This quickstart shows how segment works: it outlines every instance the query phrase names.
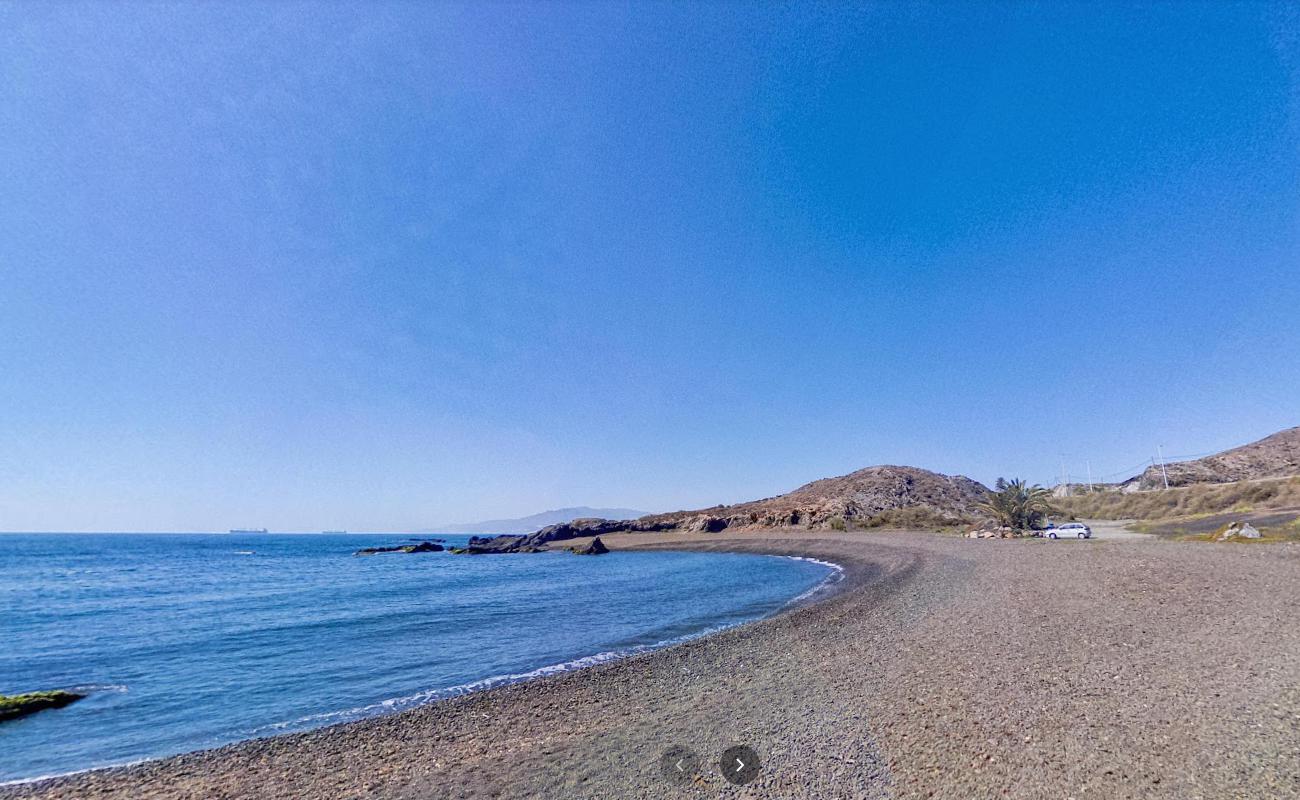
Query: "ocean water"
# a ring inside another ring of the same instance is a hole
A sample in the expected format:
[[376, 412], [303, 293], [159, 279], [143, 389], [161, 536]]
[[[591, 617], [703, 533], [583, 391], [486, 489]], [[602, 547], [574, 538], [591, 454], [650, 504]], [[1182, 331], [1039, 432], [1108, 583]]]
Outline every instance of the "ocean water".
[[[433, 554], [351, 555], [360, 547], [406, 543], [400, 535], [295, 535], [13, 534], [0, 538], [0, 694], [79, 686], [89, 697], [68, 707], [0, 723], [0, 782], [120, 764], [384, 713], [480, 688], [608, 660], [770, 614], [834, 577], [832, 566], [810, 561], [755, 555], [672, 552], [617, 552], [594, 558], [562, 553], [474, 557]], [[468, 537], [445, 536], [450, 544]]]

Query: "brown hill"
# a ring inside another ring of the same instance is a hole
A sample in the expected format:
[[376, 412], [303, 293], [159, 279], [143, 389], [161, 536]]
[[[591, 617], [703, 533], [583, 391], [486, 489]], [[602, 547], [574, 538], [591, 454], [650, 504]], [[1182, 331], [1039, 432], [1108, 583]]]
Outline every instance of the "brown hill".
[[583, 519], [549, 526], [527, 536], [472, 537], [464, 552], [475, 553], [531, 552], [547, 548], [551, 543], [580, 537], [632, 531], [669, 531], [715, 532], [730, 528], [790, 527], [829, 528], [896, 526], [914, 528], [950, 527], [967, 523], [978, 517], [976, 506], [989, 491], [981, 484], [963, 476], [948, 476], [913, 467], [897, 466], [873, 466], [839, 477], [818, 480], [780, 496], [733, 505], [649, 515], [632, 520]]
[[[1252, 443], [1197, 460], [1166, 464], [1170, 487], [1212, 483], [1223, 483], [1270, 478], [1280, 478], [1300, 475], [1300, 427], [1292, 427]], [[1160, 466], [1153, 466], [1123, 484], [1121, 488], [1130, 491], [1141, 491], [1164, 488], [1164, 482]]]
[[683, 511], [642, 517], [638, 522], [671, 522], [676, 529], [716, 531], [731, 527], [758, 527], [801, 526], [824, 529], [843, 521], [847, 524], [868, 525], [888, 523], [901, 510], [924, 512], [931, 517], [949, 519], [948, 524], [956, 524], [972, 516], [978, 503], [988, 490], [980, 484], [963, 476], [948, 476], [913, 467], [887, 465], [870, 467], [843, 476], [818, 480], [776, 497], [732, 505], [692, 511]]

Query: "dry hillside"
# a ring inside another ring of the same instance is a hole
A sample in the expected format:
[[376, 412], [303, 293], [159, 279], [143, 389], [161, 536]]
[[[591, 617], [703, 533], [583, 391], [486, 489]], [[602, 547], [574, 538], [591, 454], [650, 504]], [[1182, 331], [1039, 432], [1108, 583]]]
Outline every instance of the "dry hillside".
[[1197, 484], [1163, 490], [1128, 493], [1116, 491], [1101, 491], [1070, 497], [1053, 498], [1053, 505], [1077, 518], [1154, 520], [1215, 514], [1231, 512], [1244, 513], [1300, 508], [1300, 477], [1221, 484]]
[[[1197, 460], [1166, 464], [1170, 487], [1212, 483], [1225, 483], [1258, 479], [1290, 477], [1300, 475], [1300, 427], [1294, 427], [1276, 433], [1258, 441]], [[1123, 485], [1124, 489], [1144, 491], [1164, 488], [1164, 482], [1160, 466], [1152, 466]]]
[[949, 476], [914, 467], [884, 465], [869, 467], [843, 476], [818, 480], [779, 496], [732, 505], [651, 515], [629, 522], [630, 529], [714, 531], [738, 527], [778, 527], [799, 526], [815, 528], [838, 527], [841, 520], [848, 526], [873, 527], [896, 524], [930, 527], [962, 524], [977, 516], [976, 506], [988, 491], [982, 484], [963, 476]]
[[1300, 427], [1284, 430], [1253, 443], [1193, 461], [1167, 464], [1170, 488], [1166, 491], [1159, 466], [1150, 468], [1121, 485], [1071, 497], [1056, 497], [1053, 502], [1061, 511], [1079, 518], [1139, 520], [1138, 529], [1171, 535], [1202, 535], [1233, 522], [1249, 522], [1272, 537], [1294, 538], [1300, 534]]

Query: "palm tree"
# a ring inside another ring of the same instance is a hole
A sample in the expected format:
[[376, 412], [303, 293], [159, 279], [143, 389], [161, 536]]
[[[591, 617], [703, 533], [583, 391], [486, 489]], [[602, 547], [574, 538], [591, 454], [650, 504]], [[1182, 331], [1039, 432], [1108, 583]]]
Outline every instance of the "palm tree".
[[987, 499], [978, 505], [981, 509], [988, 512], [1002, 525], [1017, 529], [1031, 529], [1043, 516], [1055, 512], [1050, 503], [1051, 491], [1039, 485], [1031, 486], [1021, 479], [1015, 479], [1009, 482], [1002, 478], [998, 478], [995, 491], [989, 492]]

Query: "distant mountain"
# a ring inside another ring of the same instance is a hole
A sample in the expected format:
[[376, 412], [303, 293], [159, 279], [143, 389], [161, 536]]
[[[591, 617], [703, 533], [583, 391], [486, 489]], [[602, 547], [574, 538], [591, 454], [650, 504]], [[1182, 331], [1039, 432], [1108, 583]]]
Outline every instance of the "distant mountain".
[[493, 520], [470, 523], [454, 523], [437, 528], [437, 532], [456, 533], [528, 534], [550, 525], [571, 522], [578, 519], [594, 518], [615, 519], [634, 519], [646, 515], [647, 512], [623, 508], [572, 507], [546, 511], [522, 518]]
[[[1294, 427], [1271, 435], [1255, 442], [1192, 461], [1168, 463], [1165, 468], [1170, 486], [1212, 483], [1227, 483], [1245, 480], [1288, 477], [1300, 475], [1300, 427]], [[1164, 480], [1160, 466], [1156, 465], [1123, 483], [1120, 489], [1130, 491], [1147, 490], [1163, 488]]]

